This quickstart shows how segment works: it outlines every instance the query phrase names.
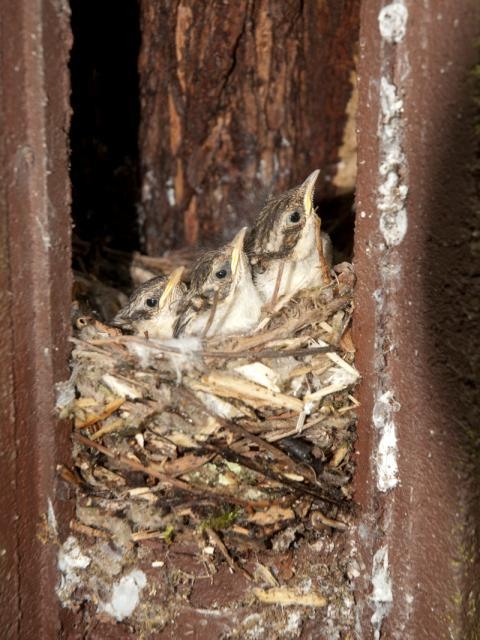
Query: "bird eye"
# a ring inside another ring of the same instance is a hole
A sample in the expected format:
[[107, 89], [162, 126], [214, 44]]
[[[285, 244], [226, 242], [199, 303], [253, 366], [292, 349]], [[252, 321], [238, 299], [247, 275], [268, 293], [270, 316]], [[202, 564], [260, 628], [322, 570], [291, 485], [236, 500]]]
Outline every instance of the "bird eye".
[[289, 216], [289, 222], [294, 223], [296, 223], [300, 221], [301, 217], [301, 215], [299, 211], [293, 211]]
[[227, 275], [227, 270], [225, 269], [221, 269], [215, 273], [216, 278], [220, 279], [224, 279]]
[[148, 307], [152, 308], [156, 307], [158, 303], [158, 299], [156, 298], [147, 298], [145, 302]]

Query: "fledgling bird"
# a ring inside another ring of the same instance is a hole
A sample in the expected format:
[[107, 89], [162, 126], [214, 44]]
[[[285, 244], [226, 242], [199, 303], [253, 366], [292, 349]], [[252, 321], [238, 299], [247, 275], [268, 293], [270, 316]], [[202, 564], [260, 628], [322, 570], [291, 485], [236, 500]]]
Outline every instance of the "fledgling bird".
[[175, 336], [182, 335], [198, 336], [239, 334], [244, 333], [256, 326], [261, 316], [262, 301], [253, 282], [250, 264], [243, 246], [247, 227], [243, 227], [231, 242], [220, 249], [206, 253], [197, 263], [192, 271], [191, 288], [182, 306], [174, 332]]
[[170, 276], [158, 276], [149, 280], [137, 288], [132, 294], [127, 305], [120, 310], [112, 321], [113, 325], [129, 330], [138, 335], [148, 335], [148, 337], [166, 339], [173, 337], [173, 327], [177, 316], [179, 303], [184, 297], [187, 291], [187, 286], [180, 280], [185, 267], [179, 267], [172, 272]]
[[255, 284], [263, 300], [273, 304], [277, 297], [287, 294], [291, 295], [302, 289], [317, 287], [328, 283], [330, 269], [332, 258], [332, 245], [328, 235], [320, 231], [320, 220], [315, 211], [313, 203], [313, 193], [319, 170], [310, 174], [303, 184], [280, 195], [269, 199], [261, 211], [246, 240], [246, 249], [252, 264]]

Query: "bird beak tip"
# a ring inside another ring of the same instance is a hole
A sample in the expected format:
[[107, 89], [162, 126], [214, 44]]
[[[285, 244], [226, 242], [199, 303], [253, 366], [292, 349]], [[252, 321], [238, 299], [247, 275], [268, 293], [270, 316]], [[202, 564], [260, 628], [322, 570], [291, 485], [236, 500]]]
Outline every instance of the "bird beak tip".
[[245, 235], [248, 228], [245, 226], [238, 232], [234, 239], [233, 243], [233, 248], [231, 256], [231, 269], [233, 274], [235, 274], [238, 268], [240, 262], [240, 258], [243, 251], [243, 247]]
[[314, 208], [313, 205], [313, 198], [316, 181], [320, 172], [319, 168], [309, 175], [302, 185], [305, 187], [304, 202], [304, 206], [307, 213], [312, 212]]
[[174, 270], [171, 274], [159, 301], [158, 308], [161, 309], [165, 306], [170, 299], [174, 290], [181, 280], [185, 268], [182, 266]]

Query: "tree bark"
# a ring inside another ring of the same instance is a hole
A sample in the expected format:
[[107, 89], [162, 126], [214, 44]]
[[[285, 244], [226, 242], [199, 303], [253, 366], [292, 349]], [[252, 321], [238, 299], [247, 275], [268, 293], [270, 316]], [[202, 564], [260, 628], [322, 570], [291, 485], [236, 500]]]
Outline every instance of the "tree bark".
[[141, 168], [141, 224], [147, 253], [155, 254], [170, 248], [199, 243], [209, 245], [229, 238], [237, 228], [252, 221], [269, 193], [294, 186], [317, 167], [323, 169], [318, 191], [324, 194], [337, 171], [338, 151], [342, 141], [348, 101], [352, 91], [351, 77], [359, 25], [359, 0], [333, 0], [304, 3], [299, 0], [279, 3], [272, 0], [245, 0], [233, 3], [193, 3], [186, 0], [141, 0], [141, 27], [143, 39], [139, 64], [141, 105], [140, 146]]

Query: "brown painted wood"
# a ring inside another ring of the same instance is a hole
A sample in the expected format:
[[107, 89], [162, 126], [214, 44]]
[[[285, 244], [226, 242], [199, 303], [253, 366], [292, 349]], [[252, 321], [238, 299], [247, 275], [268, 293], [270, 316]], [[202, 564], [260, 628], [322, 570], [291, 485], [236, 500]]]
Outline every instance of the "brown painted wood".
[[70, 235], [67, 131], [69, 123], [68, 91], [69, 87], [67, 63], [70, 40], [68, 3], [49, 0], [20, 0], [14, 3], [2, 2], [0, 66], [1, 81], [0, 114], [2, 133], [0, 140], [0, 166], [1, 238], [0, 277], [2, 288], [0, 311], [3, 335], [0, 348], [2, 358], [0, 408], [2, 427], [0, 431], [2, 463], [0, 467], [1, 482], [0, 515], [2, 579], [0, 583], [0, 624], [4, 638], [56, 638], [59, 631], [59, 609], [54, 589], [56, 582], [56, 547], [48, 541], [47, 513], [49, 501], [58, 518], [61, 512], [55, 494], [55, 465], [67, 456], [68, 430], [60, 431], [54, 416], [54, 383], [67, 376], [70, 293]]
[[141, 219], [147, 252], [158, 253], [169, 248], [230, 238], [237, 227], [251, 222], [271, 190], [281, 191], [303, 180], [315, 168], [322, 167], [323, 193], [335, 173], [345, 122], [345, 108], [351, 93], [350, 77], [354, 64], [353, 55], [357, 41], [359, 0], [312, 2], [259, 0], [228, 3], [193, 3], [180, 0], [143, 0], [141, 4], [142, 45], [139, 65], [141, 105], [140, 147], [142, 184]]
[[[389, 5], [389, 10], [408, 10], [405, 35], [393, 43], [379, 33], [379, 14], [386, 2], [364, 0], [362, 9], [359, 110], [359, 163], [355, 260], [358, 279], [355, 336], [358, 352], [357, 363], [362, 372], [357, 495], [364, 508], [357, 533], [362, 563], [357, 595], [362, 638], [372, 637], [375, 629], [381, 638], [478, 638], [479, 619], [480, 519], [479, 484], [479, 407], [475, 373], [478, 369], [478, 288], [473, 277], [480, 265], [474, 231], [479, 221], [478, 159], [479, 142], [475, 135], [473, 68], [478, 59], [479, 5], [475, 0], [426, 2], [409, 0]], [[381, 431], [374, 425], [375, 407], [380, 416], [378, 398], [386, 392], [393, 395], [385, 416], [394, 424], [397, 441], [398, 484], [385, 492], [378, 489], [378, 460]], [[386, 193], [407, 209], [408, 228], [399, 244], [389, 244], [380, 229], [382, 197], [378, 190], [386, 179], [386, 166], [398, 177], [398, 184]], [[390, 581], [391, 595], [372, 584], [372, 558], [379, 560], [382, 549], [388, 552], [387, 562], [377, 576]], [[396, 88], [402, 107], [389, 103], [393, 118], [385, 116], [389, 106], [386, 91], [381, 102], [382, 79]], [[387, 127], [399, 128], [392, 148]], [[409, 189], [403, 201], [399, 189]], [[392, 152], [402, 154], [396, 164]]]

